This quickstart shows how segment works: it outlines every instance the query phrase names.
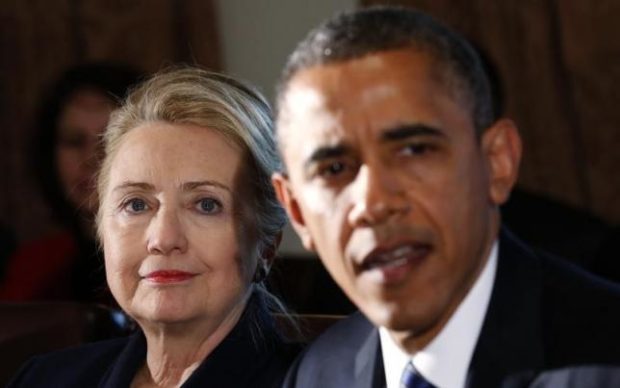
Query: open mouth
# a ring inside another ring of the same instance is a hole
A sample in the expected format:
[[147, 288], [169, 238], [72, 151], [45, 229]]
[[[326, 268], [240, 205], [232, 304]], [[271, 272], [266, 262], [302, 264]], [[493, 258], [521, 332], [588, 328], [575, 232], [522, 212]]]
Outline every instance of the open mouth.
[[432, 250], [432, 245], [424, 243], [407, 243], [400, 244], [391, 248], [379, 248], [370, 253], [361, 263], [360, 268], [361, 273], [374, 273], [378, 275], [380, 280], [384, 282], [397, 282], [405, 278], [409, 272], [425, 260]]
[[404, 245], [401, 245], [392, 249], [371, 253], [362, 263], [362, 269], [367, 270], [377, 268], [385, 268], [396, 267], [405, 264], [411, 260], [419, 260], [425, 257], [431, 250], [430, 244], [408, 244]]

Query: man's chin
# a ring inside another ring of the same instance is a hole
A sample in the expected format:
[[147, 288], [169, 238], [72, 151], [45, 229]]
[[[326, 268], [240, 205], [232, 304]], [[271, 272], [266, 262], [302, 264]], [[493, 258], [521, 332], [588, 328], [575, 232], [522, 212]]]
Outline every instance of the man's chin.
[[411, 326], [412, 323], [410, 317], [407, 317], [403, 311], [397, 307], [387, 306], [373, 308], [363, 311], [368, 319], [376, 326], [380, 327], [384, 327], [389, 330], [408, 330]]
[[414, 314], [407, 313], [405, 308], [403, 308], [398, 305], [388, 304], [389, 305], [377, 306], [366, 310], [362, 309], [368, 319], [377, 327], [383, 327], [391, 331], [410, 331], [424, 326], [422, 317], [417, 316]]

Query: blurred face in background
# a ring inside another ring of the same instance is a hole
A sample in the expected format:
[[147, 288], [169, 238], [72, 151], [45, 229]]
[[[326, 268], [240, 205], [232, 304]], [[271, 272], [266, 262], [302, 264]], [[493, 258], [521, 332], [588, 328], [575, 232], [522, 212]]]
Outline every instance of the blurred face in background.
[[105, 129], [111, 113], [116, 108], [112, 100], [99, 92], [89, 89], [83, 89], [75, 92], [67, 101], [59, 117], [58, 124], [58, 133], [55, 154], [59, 180], [66, 197], [72, 206], [84, 214], [93, 214], [96, 208], [94, 192], [94, 175], [97, 169], [100, 156], [99, 138]]

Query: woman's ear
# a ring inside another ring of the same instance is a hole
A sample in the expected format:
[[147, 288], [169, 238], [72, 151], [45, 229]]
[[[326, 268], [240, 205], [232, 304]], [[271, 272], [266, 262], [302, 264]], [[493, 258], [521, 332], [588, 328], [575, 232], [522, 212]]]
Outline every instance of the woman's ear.
[[272, 243], [264, 247], [261, 253], [261, 257], [264, 262], [263, 265], [267, 266], [267, 272], [272, 266], [276, 256], [278, 248], [281, 242], [283, 233], [280, 231], [275, 235]]
[[489, 173], [489, 195], [492, 202], [498, 206], [504, 203], [508, 198], [513, 187], [517, 181], [519, 168], [522, 152], [522, 145], [518, 130], [515, 124], [512, 120], [504, 119], [500, 119], [483, 133], [481, 142], [483, 151], [488, 163]]
[[305, 248], [310, 251], [314, 251], [314, 244], [306, 225], [305, 221], [296, 196], [291, 187], [289, 179], [285, 174], [279, 173], [274, 173], [272, 176], [272, 184], [275, 190], [277, 198], [287, 212], [290, 221], [294, 229], [301, 240]]
[[263, 247], [258, 260], [257, 259], [256, 267], [253, 278], [253, 283], [259, 283], [265, 280], [270, 271], [276, 257], [278, 248], [281, 242], [282, 238], [282, 233], [280, 230], [274, 237], [273, 241], [269, 244], [267, 246]]

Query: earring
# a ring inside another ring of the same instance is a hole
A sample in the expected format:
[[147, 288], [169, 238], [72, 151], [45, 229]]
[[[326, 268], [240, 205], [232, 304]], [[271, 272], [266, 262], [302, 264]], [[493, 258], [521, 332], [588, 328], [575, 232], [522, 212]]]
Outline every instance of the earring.
[[253, 282], [256, 283], [261, 283], [266, 279], [268, 272], [266, 266], [261, 263], [259, 263], [256, 270], [253, 278]]

